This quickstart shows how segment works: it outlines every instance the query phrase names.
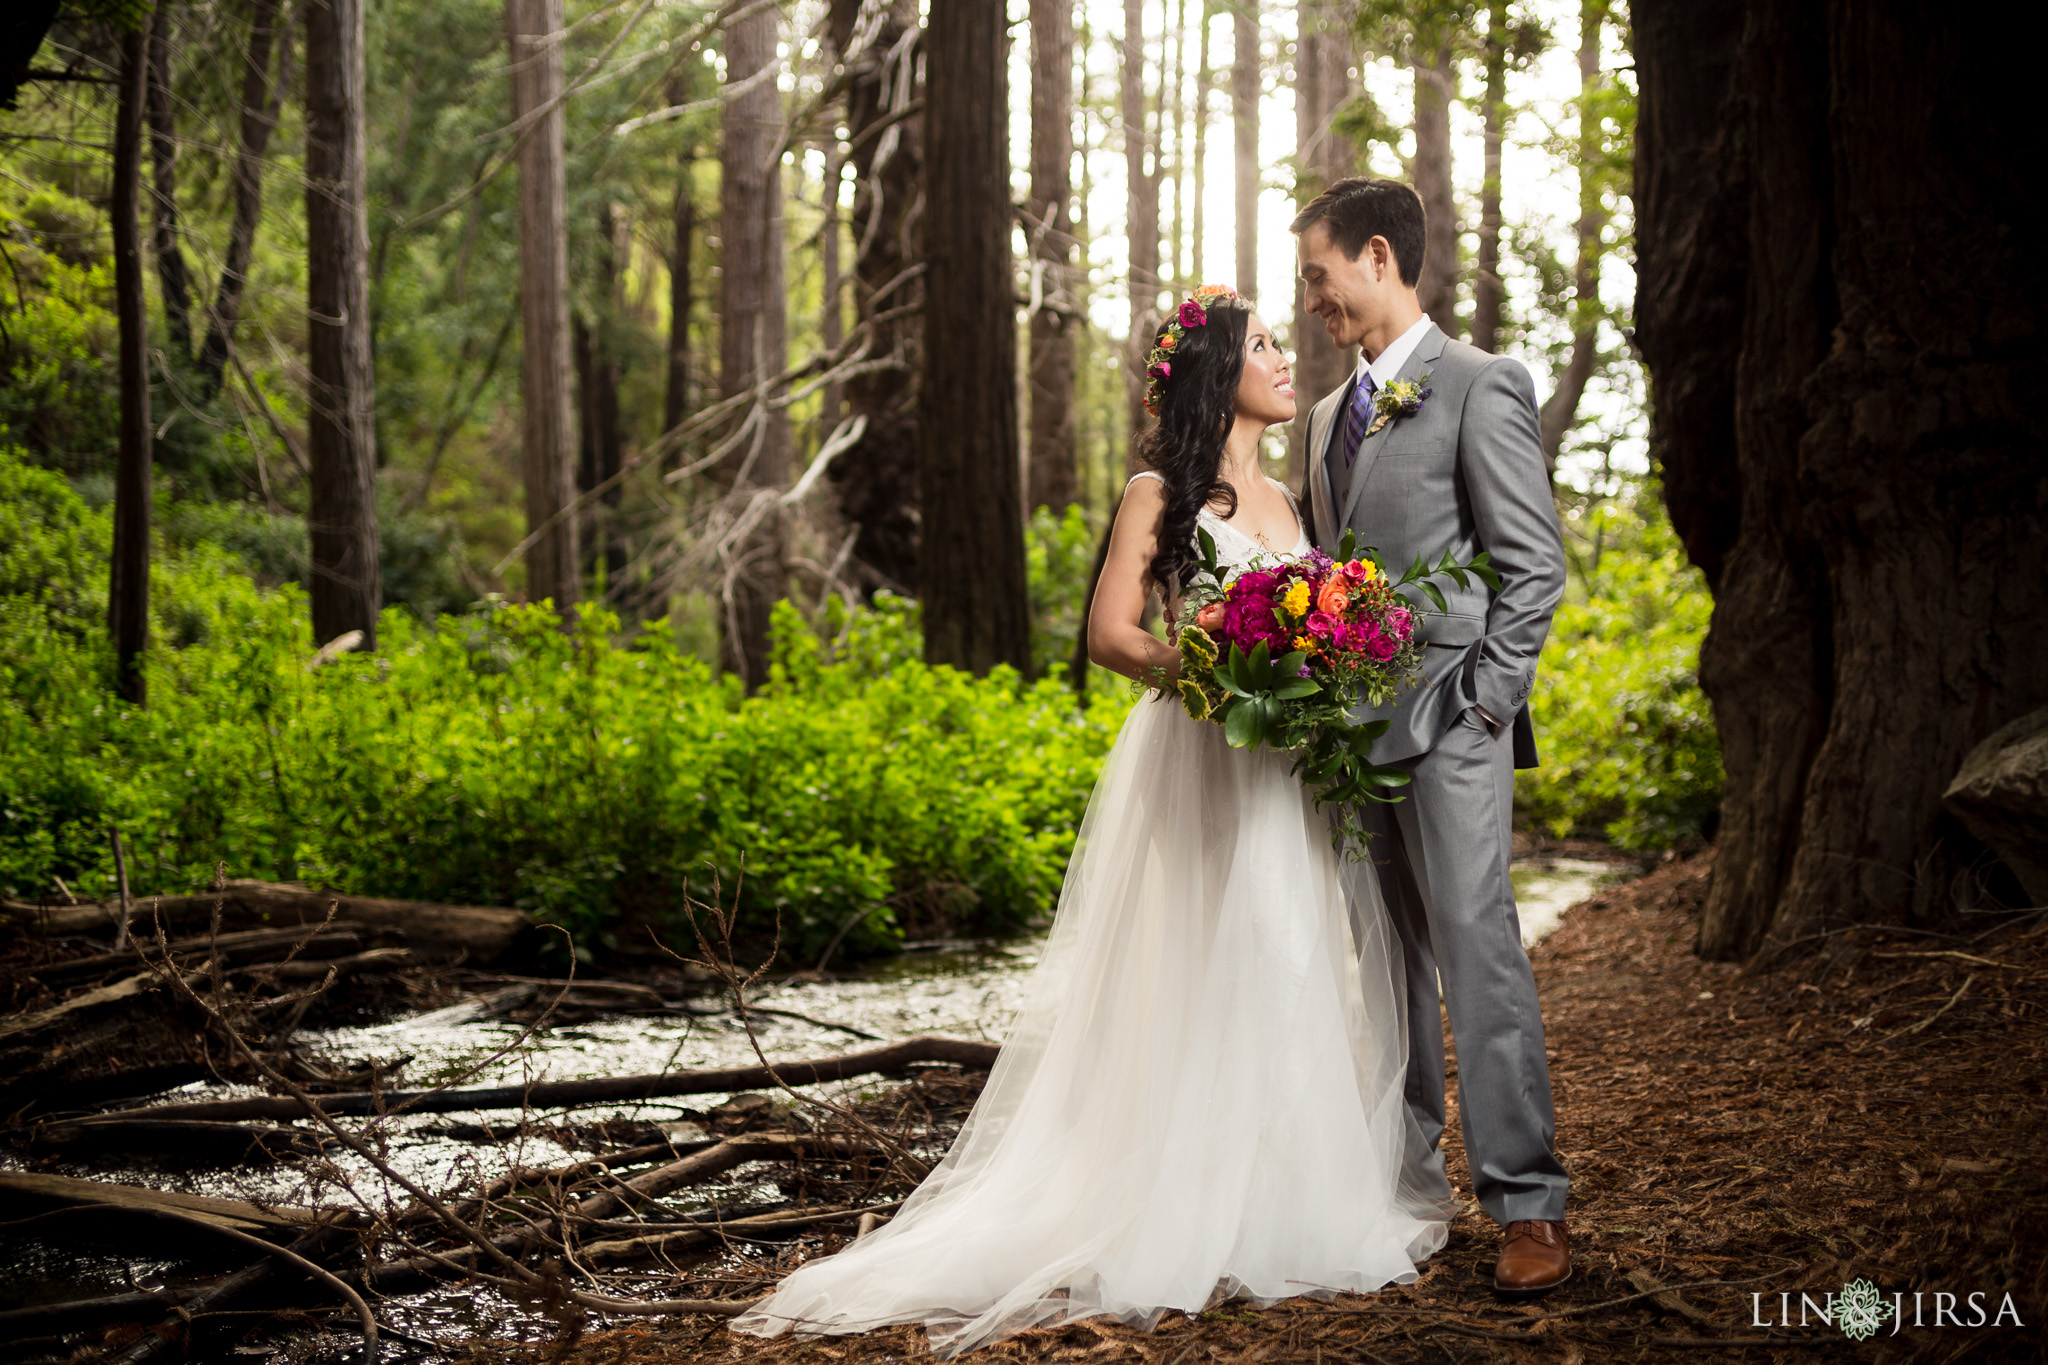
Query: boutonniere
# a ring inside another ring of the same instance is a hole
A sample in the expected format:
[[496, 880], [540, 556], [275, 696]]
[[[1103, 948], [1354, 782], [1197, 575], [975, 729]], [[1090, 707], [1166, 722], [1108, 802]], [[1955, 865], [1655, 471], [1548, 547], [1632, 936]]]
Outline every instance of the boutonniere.
[[1424, 403], [1433, 394], [1433, 389], [1426, 387], [1430, 377], [1426, 371], [1417, 380], [1409, 381], [1394, 380], [1387, 383], [1375, 396], [1373, 402], [1375, 416], [1364, 435], [1369, 438], [1398, 418], [1412, 417], [1420, 412]]

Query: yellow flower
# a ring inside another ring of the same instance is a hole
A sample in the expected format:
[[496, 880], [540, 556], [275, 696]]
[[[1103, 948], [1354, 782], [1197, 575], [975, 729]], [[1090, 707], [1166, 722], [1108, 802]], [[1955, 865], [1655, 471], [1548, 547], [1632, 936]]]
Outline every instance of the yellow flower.
[[1306, 652], [1314, 652], [1318, 644], [1312, 636], [1304, 634], [1294, 638], [1293, 647], [1298, 650]]
[[1298, 618], [1307, 615], [1311, 598], [1310, 586], [1306, 581], [1298, 580], [1291, 585], [1282, 598], [1282, 606], [1291, 615]]

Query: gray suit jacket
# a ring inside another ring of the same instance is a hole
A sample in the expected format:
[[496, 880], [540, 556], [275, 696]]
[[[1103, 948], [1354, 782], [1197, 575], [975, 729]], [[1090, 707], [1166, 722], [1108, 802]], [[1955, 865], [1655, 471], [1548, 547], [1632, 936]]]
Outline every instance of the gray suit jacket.
[[1392, 762], [1426, 753], [1470, 705], [1478, 704], [1500, 719], [1512, 718], [1516, 767], [1536, 767], [1537, 759], [1527, 705], [1536, 665], [1567, 576], [1562, 542], [1542, 454], [1533, 383], [1524, 365], [1454, 340], [1432, 325], [1396, 378], [1427, 379], [1432, 395], [1414, 417], [1397, 418], [1363, 443], [1346, 488], [1339, 432], [1354, 389], [1350, 384], [1324, 398], [1311, 411], [1306, 438], [1309, 492], [1317, 544], [1334, 554], [1346, 526], [1356, 530], [1359, 547], [1375, 547], [1396, 577], [1419, 555], [1433, 563], [1447, 546], [1460, 564], [1487, 550], [1503, 582], [1498, 594], [1475, 578], [1465, 591], [1440, 578], [1449, 613], [1425, 610], [1423, 691], [1406, 693], [1385, 708], [1358, 707], [1354, 720], [1392, 719], [1392, 727], [1374, 746], [1374, 761]]

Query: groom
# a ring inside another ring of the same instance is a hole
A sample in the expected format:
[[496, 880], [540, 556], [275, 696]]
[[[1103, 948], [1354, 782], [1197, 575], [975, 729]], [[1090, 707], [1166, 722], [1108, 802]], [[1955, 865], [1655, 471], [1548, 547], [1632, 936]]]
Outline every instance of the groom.
[[[1380, 887], [1402, 949], [1410, 1046], [1405, 1093], [1424, 1146], [1406, 1154], [1407, 1175], [1432, 1194], [1450, 1195], [1442, 1151], [1445, 1064], [1438, 984], [1458, 1046], [1460, 1116], [1476, 1196], [1505, 1231], [1493, 1283], [1511, 1297], [1539, 1294], [1563, 1282], [1571, 1272], [1563, 1222], [1568, 1178], [1553, 1148], [1554, 1118], [1538, 996], [1520, 930], [1509, 874], [1513, 771], [1537, 763], [1527, 704], [1536, 663], [1565, 580], [1565, 561], [1541, 448], [1532, 383], [1525, 366], [1450, 339], [1420, 310], [1416, 289], [1425, 249], [1424, 207], [1414, 190], [1395, 181], [1353, 178], [1339, 181], [1309, 203], [1292, 223], [1307, 305], [1339, 347], [1363, 352], [1352, 382], [1315, 405], [1307, 428], [1308, 480], [1317, 543], [1334, 553], [1347, 526], [1397, 574], [1419, 555], [1434, 563], [1448, 545], [1459, 564], [1486, 550], [1502, 581], [1498, 593], [1475, 579], [1463, 590], [1443, 581], [1449, 613], [1425, 615], [1422, 687], [1384, 708], [1358, 708], [1354, 720], [1391, 719], [1372, 756], [1412, 774], [1404, 802], [1366, 805], [1376, 864]], [[1410, 385], [1427, 394], [1418, 407], [1383, 421], [1378, 399], [1397, 400]]]

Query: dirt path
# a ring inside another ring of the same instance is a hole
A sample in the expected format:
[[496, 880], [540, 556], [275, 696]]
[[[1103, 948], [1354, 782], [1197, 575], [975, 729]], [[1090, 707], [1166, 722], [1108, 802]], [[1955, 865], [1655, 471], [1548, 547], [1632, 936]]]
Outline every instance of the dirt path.
[[[1326, 1303], [1298, 1299], [1259, 1313], [1231, 1304], [1192, 1320], [1172, 1314], [1155, 1333], [1088, 1324], [1024, 1334], [975, 1358], [1040, 1361], [1434, 1361], [1603, 1362], [1612, 1360], [2037, 1361], [2048, 1287], [2048, 919], [1966, 921], [1948, 937], [1855, 931], [1829, 939], [1829, 954], [1751, 981], [1689, 953], [1707, 862], [1675, 863], [1578, 906], [1533, 952], [1548, 1027], [1561, 1151], [1574, 1180], [1568, 1224], [1577, 1270], [1568, 1284], [1535, 1305], [1505, 1305], [1487, 1287], [1498, 1233], [1473, 1204], [1416, 1285]], [[921, 1333], [907, 1327], [851, 1338], [762, 1341], [729, 1335], [718, 1321], [691, 1318], [599, 1331], [545, 1349], [478, 1346], [473, 1359], [694, 1365], [714, 1361], [858, 1362], [928, 1358]], [[1809, 1309], [1801, 1327], [1802, 1291], [1816, 1307], [1856, 1277], [1904, 1294], [1904, 1327], [1855, 1342]], [[1447, 1138], [1454, 1182], [1470, 1190], [1454, 1119]]]

